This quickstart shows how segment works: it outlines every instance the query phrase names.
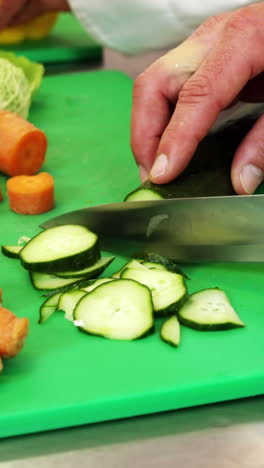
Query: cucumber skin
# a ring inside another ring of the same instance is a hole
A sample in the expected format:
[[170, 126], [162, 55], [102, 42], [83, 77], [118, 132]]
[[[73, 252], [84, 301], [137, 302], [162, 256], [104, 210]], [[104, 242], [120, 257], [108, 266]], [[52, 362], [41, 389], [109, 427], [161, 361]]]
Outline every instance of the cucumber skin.
[[47, 262], [41, 262], [29, 263], [24, 261], [22, 257], [23, 249], [21, 251], [19, 255], [22, 266], [27, 270], [31, 272], [48, 273], [56, 274], [56, 272], [69, 271], [77, 271], [93, 265], [95, 263], [100, 259], [100, 249], [99, 242], [98, 238], [96, 242], [92, 248], [78, 254], [67, 257]]
[[155, 332], [155, 324], [153, 324], [146, 332], [138, 337], [131, 340], [119, 340], [111, 338], [98, 334], [90, 332], [89, 332], [82, 327], [76, 327], [80, 332], [88, 335], [97, 337], [105, 339], [111, 341], [125, 341], [130, 342], [139, 340], [151, 335]]
[[[184, 296], [176, 303], [174, 303], [167, 307], [158, 311], [154, 311], [154, 317], [159, 318], [172, 316], [177, 314], [179, 310], [185, 303], [188, 300], [189, 296], [187, 289], [186, 287], [186, 291]], [[184, 282], [185, 288], [186, 286]]]
[[207, 135], [200, 143], [191, 161], [181, 175], [175, 180], [167, 184], [157, 185], [147, 181], [138, 188], [147, 188], [155, 191], [165, 199], [176, 198], [214, 196], [235, 195], [231, 180], [230, 172], [232, 159], [238, 146], [244, 137], [250, 130], [258, 117], [255, 116], [242, 119], [215, 133]]
[[162, 335], [162, 327], [161, 327], [159, 335], [161, 340], [165, 343], [174, 348], [175, 349], [177, 349], [179, 346], [179, 344], [176, 344], [170, 340], [165, 339]]
[[[81, 275], [71, 276], [67, 276], [67, 272], [64, 273], [66, 273], [65, 277], [62, 272], [54, 275], [56, 276], [63, 279], [74, 278], [72, 279], [76, 278], [76, 280], [79, 278], [84, 278], [89, 279], [93, 278], [94, 279], [98, 278], [113, 261], [116, 258], [114, 257], [109, 257], [108, 261], [106, 261], [104, 265], [100, 265], [102, 266], [96, 269], [98, 270], [93, 270], [85, 274], [85, 272], [81, 277]], [[74, 272], [72, 272], [73, 274], [74, 275]], [[93, 266], [92, 264], [91, 267]]]
[[221, 331], [235, 329], [239, 328], [243, 328], [246, 326], [241, 324], [236, 324], [228, 322], [227, 322], [223, 324], [201, 325], [197, 324], [197, 323], [182, 317], [181, 317], [179, 313], [177, 316], [180, 323], [185, 326], [192, 329], [200, 331]]
[[[61, 296], [57, 293], [55, 293], [51, 296], [50, 296], [44, 301], [39, 310], [39, 317], [38, 324], [42, 324], [46, 322], [50, 317], [54, 313], [56, 312], [60, 297]], [[48, 307], [55, 310], [51, 311], [50, 315], [48, 315], [48, 317], [43, 318], [42, 310], [44, 307]], [[50, 301], [51, 301], [52, 297], [58, 295], [58, 300], [56, 305], [47, 306], [46, 304]]]
[[[7, 247], [3, 245], [2, 244], [1, 249], [2, 254], [9, 258], [13, 258], [18, 259], [19, 257], [19, 253], [10, 252], [10, 251], [5, 248]], [[21, 249], [22, 251], [22, 247], [21, 245]]]

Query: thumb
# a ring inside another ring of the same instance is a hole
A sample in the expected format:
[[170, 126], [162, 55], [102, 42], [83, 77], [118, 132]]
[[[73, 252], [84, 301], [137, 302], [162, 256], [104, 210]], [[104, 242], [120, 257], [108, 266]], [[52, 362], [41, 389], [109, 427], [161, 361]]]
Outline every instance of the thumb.
[[242, 142], [237, 150], [233, 161], [231, 173], [232, 181], [234, 188], [237, 193], [242, 195], [249, 194], [253, 194], [264, 179], [264, 114], [258, 120]]

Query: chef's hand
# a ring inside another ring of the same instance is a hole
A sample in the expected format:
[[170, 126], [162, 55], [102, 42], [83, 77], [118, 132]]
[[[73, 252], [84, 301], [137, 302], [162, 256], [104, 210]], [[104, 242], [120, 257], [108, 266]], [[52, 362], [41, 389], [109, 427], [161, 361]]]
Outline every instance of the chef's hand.
[[0, 29], [4, 29], [8, 26], [14, 26], [18, 24], [27, 22], [44, 13], [50, 12], [69, 11], [69, 6], [67, 0], [0, 0]]
[[[237, 99], [249, 102], [264, 102], [264, 30], [263, 26], [264, 12], [264, 1], [235, 11], [210, 18], [197, 29], [184, 43], [161, 58], [137, 78], [134, 87], [132, 119], [132, 149], [139, 166], [142, 180], [148, 178], [158, 184], [167, 183], [180, 174], [190, 161], [198, 144], [206, 135], [216, 120], [220, 112], [229, 106]], [[253, 193], [264, 177], [264, 116], [262, 116], [240, 144], [233, 159], [231, 175], [234, 188], [238, 194], [248, 194]]]

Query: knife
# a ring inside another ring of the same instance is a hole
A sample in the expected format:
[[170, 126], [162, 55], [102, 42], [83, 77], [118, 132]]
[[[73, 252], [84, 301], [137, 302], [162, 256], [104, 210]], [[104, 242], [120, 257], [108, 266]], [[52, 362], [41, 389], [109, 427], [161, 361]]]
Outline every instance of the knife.
[[101, 249], [117, 254], [132, 256], [148, 251], [155, 252], [180, 262], [264, 262], [264, 195], [229, 196], [190, 198], [179, 198], [164, 200], [115, 203], [86, 208], [61, 215], [45, 222], [40, 226], [45, 229], [66, 224], [79, 224], [87, 227], [98, 235], [101, 242]]

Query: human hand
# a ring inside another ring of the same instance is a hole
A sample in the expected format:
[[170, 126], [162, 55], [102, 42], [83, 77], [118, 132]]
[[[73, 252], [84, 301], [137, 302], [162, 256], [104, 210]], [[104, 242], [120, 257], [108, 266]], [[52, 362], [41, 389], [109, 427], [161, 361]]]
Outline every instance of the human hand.
[[[230, 106], [238, 99], [247, 102], [264, 102], [264, 31], [263, 27], [264, 13], [264, 1], [238, 10], [209, 18], [182, 44], [158, 60], [135, 80], [133, 99], [131, 146], [143, 180], [148, 177], [155, 183], [161, 184], [169, 182], [179, 175], [190, 161], [199, 143], [207, 134], [215, 122], [220, 112]], [[264, 116], [261, 116], [239, 146], [233, 159], [231, 173], [232, 181], [235, 191], [240, 194], [252, 194], [264, 178]]]
[[29, 21], [42, 14], [49, 12], [53, 12], [68, 11], [69, 7], [67, 0], [0, 0], [0, 29], [3, 29], [9, 26], [14, 26], [18, 24], [25, 23]]

